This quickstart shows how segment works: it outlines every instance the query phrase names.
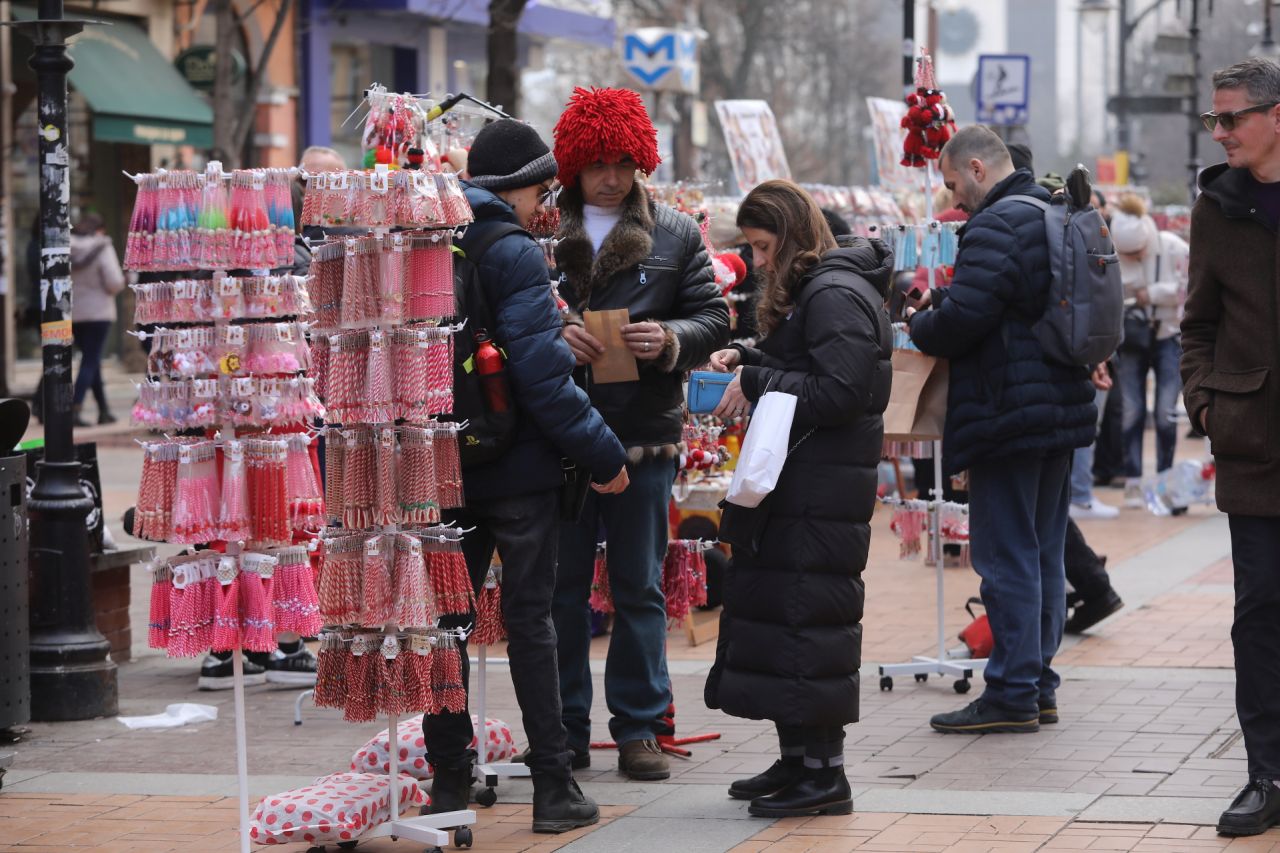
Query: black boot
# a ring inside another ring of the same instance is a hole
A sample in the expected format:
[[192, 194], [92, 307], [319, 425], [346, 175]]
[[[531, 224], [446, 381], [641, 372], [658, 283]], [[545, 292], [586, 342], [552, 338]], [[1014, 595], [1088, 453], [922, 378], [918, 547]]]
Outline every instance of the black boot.
[[753, 800], [776, 792], [798, 780], [803, 775], [803, 759], [799, 756], [784, 756], [774, 762], [772, 766], [765, 771], [753, 777], [734, 781], [730, 786], [728, 791], [731, 798], [742, 800]]
[[748, 809], [750, 815], [770, 818], [824, 815], [846, 815], [852, 813], [852, 801], [850, 787], [842, 765], [815, 769], [806, 767], [798, 780], [771, 795], [760, 797], [752, 801]]
[[467, 810], [473, 781], [473, 771], [471, 762], [452, 766], [434, 765], [430, 795], [431, 803], [423, 808], [422, 814], [430, 814]]
[[534, 833], [556, 834], [595, 824], [599, 821], [599, 809], [595, 802], [583, 793], [572, 777], [534, 771], [531, 776], [534, 787], [532, 828]]

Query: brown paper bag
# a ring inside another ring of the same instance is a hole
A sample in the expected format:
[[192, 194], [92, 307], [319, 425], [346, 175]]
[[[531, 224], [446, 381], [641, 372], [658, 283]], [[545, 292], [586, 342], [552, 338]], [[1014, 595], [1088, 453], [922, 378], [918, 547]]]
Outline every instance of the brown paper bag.
[[885, 439], [893, 442], [941, 440], [945, 420], [949, 370], [948, 361], [909, 350], [894, 350], [892, 357], [893, 374], [890, 400], [884, 415]]
[[639, 379], [637, 361], [623, 340], [621, 328], [630, 323], [629, 311], [624, 308], [599, 311], [584, 311], [582, 315], [586, 331], [602, 343], [605, 348], [604, 356], [592, 365], [592, 381], [602, 384], [635, 381]]

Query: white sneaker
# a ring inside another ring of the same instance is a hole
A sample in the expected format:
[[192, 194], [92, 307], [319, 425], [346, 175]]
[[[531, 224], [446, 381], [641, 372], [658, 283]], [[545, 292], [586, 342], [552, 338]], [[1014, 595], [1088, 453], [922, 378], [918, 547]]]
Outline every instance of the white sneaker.
[[1124, 490], [1123, 506], [1127, 508], [1144, 508], [1146, 503], [1141, 480], [1134, 478], [1126, 479]]
[[1087, 504], [1072, 503], [1069, 507], [1069, 517], [1075, 520], [1090, 519], [1113, 519], [1119, 516], [1119, 509], [1095, 500]]

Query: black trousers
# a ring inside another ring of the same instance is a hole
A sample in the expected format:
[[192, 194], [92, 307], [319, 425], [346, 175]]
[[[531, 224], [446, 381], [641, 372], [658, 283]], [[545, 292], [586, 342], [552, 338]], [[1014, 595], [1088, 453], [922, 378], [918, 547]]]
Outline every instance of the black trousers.
[[1091, 601], [1105, 596], [1111, 589], [1109, 576], [1101, 559], [1086, 542], [1082, 533], [1074, 521], [1068, 518], [1064, 552], [1064, 562], [1066, 579], [1084, 601]]
[[[556, 635], [551, 618], [560, 524], [558, 490], [549, 490], [533, 494], [471, 502], [466, 508], [445, 513], [446, 520], [474, 530], [463, 538], [463, 549], [474, 589], [479, 595], [495, 549], [502, 560], [501, 607], [509, 640], [508, 651], [510, 670], [530, 747], [528, 765], [533, 771], [567, 778], [570, 772], [570, 758], [563, 724], [556, 653]], [[454, 769], [468, 765], [475, 757], [468, 747], [474, 732], [468, 709], [464, 714], [448, 713], [424, 716], [423, 726], [428, 759], [433, 765]], [[442, 618], [441, 627], [459, 627], [471, 624], [475, 616]], [[469, 693], [469, 667], [466, 644], [462, 644], [462, 674]]]
[[843, 765], [844, 726], [791, 726], [775, 723], [779, 739], [780, 750], [783, 757], [803, 757], [806, 766], [816, 768]]
[[1280, 659], [1276, 656], [1280, 645], [1280, 517], [1245, 516], [1232, 514], [1229, 518], [1235, 581], [1234, 620], [1231, 633], [1235, 654], [1237, 714], [1242, 728], [1250, 777], [1280, 781]]

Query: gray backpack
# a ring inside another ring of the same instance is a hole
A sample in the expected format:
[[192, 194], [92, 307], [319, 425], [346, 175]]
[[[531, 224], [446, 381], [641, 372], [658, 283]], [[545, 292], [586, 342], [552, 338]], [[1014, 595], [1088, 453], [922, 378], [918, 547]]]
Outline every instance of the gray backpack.
[[1104, 362], [1116, 351], [1123, 337], [1123, 292], [1118, 259], [1107, 224], [1100, 212], [1090, 205], [1076, 206], [1067, 192], [1050, 203], [1026, 195], [1008, 196], [1005, 200], [1033, 205], [1043, 212], [1052, 273], [1052, 280], [1045, 313], [1032, 327], [1050, 360], [1069, 365], [1091, 366]]

